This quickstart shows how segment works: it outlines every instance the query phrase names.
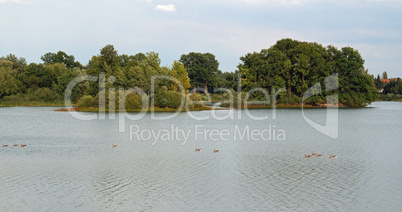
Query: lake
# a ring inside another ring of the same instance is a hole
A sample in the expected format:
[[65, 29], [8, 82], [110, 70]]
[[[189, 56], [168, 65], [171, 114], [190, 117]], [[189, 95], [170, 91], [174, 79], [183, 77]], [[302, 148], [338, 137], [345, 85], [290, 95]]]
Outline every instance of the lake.
[[[181, 113], [169, 120], [156, 120], [149, 114], [138, 120], [125, 120], [125, 126], [119, 130], [119, 115], [101, 114], [106, 117], [87, 121], [76, 119], [67, 112], [53, 112], [59, 108], [45, 107], [18, 107], [0, 108], [0, 143], [10, 145], [0, 149], [0, 211], [253, 211], [402, 211], [402, 102], [375, 102], [368, 107], [355, 109], [338, 109], [338, 137], [333, 139], [316, 130], [305, 121], [301, 109], [277, 109], [274, 118], [272, 109], [249, 111], [255, 117], [269, 116], [264, 120], [254, 120], [246, 111], [217, 111], [214, 115], [221, 117], [233, 112], [233, 118], [214, 118], [210, 111], [199, 111], [191, 114]], [[327, 109], [305, 109], [305, 116], [322, 125], [326, 122]], [[305, 158], [304, 155], [312, 152], [319, 153], [322, 157]], [[155, 118], [162, 118], [173, 114], [167, 113], [156, 113]], [[191, 116], [210, 117], [204, 120], [197, 120]], [[337, 159], [329, 159], [329, 154], [338, 155]], [[26, 144], [26, 147], [16, 147], [12, 144]], [[94, 115], [98, 113], [81, 113], [82, 116]], [[214, 153], [212, 149], [218, 149], [220, 153]], [[112, 144], [119, 145], [113, 149]], [[195, 148], [203, 149], [196, 152]]]

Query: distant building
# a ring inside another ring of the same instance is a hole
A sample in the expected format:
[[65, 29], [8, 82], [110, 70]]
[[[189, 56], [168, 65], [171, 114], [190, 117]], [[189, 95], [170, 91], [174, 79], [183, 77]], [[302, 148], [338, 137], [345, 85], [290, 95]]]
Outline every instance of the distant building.
[[[390, 79], [381, 79], [381, 83], [382, 82], [387, 84], [390, 83], [390, 80], [395, 81], [397, 81], [397, 78], [394, 78]], [[400, 79], [401, 80], [402, 82], [402, 79]]]
[[389, 83], [391, 81], [388, 79], [381, 79], [381, 82], [385, 83]]

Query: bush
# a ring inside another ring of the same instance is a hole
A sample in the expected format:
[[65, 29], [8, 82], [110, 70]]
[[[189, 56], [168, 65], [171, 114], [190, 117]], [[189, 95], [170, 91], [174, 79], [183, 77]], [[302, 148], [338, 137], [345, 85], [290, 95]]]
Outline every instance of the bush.
[[189, 94], [189, 99], [192, 101], [202, 101], [202, 98], [200, 94], [198, 93], [193, 93]]
[[[60, 98], [59, 94], [55, 91], [54, 91], [47, 87], [43, 87], [45, 88], [39, 88], [34, 92], [34, 96], [35, 96], [40, 99], [46, 101], [52, 101]], [[35, 101], [34, 99], [33, 101]]]
[[80, 108], [85, 108], [90, 107], [94, 104], [93, 103], [94, 98], [92, 96], [86, 95], [82, 97], [81, 97], [78, 102], [76, 106]]
[[302, 101], [300, 97], [299, 97], [294, 94], [290, 95], [292, 96], [287, 95], [281, 96], [280, 97], [278, 101], [278, 103], [282, 104], [291, 105], [297, 105], [301, 104], [301, 100]]
[[135, 93], [131, 93], [127, 95], [125, 102], [125, 108], [130, 110], [137, 109], [142, 109], [142, 105], [144, 100], [141, 97], [141, 96]]
[[17, 95], [4, 96], [1, 100], [1, 102], [13, 103], [17, 103], [19, 104], [25, 101], [23, 97], [22, 96], [17, 94]]
[[190, 94], [189, 94], [187, 98], [186, 99], [186, 100], [189, 105], [190, 109], [194, 108], [194, 106], [198, 106], [201, 107], [205, 105], [201, 102], [202, 100], [202, 98], [200, 94], [198, 93], [192, 93]]
[[176, 108], [180, 107], [182, 99], [182, 94], [179, 92], [168, 90], [170, 91], [168, 91], [166, 86], [163, 86], [156, 92], [155, 97], [155, 106], [161, 107]]
[[105, 102], [105, 107], [108, 107], [109, 105], [109, 92], [107, 91], [102, 91], [96, 94], [96, 95], [93, 99], [92, 105], [95, 107], [99, 107], [99, 98], [101, 95], [101, 102]]
[[[247, 94], [243, 92], [239, 93], [231, 89], [230, 91], [233, 97], [233, 106], [236, 107], [243, 106], [244, 104], [244, 100], [246, 95]], [[231, 106], [230, 97], [229, 93], [224, 93], [223, 96], [224, 100], [221, 105], [223, 107], [229, 107]], [[239, 96], [240, 98], [240, 103], [239, 100]]]

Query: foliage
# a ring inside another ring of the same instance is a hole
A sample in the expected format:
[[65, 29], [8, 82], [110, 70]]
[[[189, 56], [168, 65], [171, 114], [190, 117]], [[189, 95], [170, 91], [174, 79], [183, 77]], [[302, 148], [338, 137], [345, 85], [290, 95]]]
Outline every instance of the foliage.
[[125, 109], [129, 110], [142, 109], [143, 105], [143, 101], [147, 101], [147, 99], [143, 100], [140, 95], [139, 95], [135, 93], [131, 93], [127, 95], [125, 103]]
[[383, 88], [384, 88], [384, 92], [382, 93], [389, 94], [387, 93], [398, 94], [402, 94], [402, 79], [398, 78], [396, 79], [392, 79], [388, 82], [390, 83], [385, 84]]
[[36, 97], [42, 100], [47, 101], [53, 101], [60, 98], [60, 97], [56, 91], [49, 89], [51, 88], [45, 87], [43, 88], [39, 88], [33, 93], [35, 97]]
[[[154, 52], [138, 53], [134, 55], [119, 54], [113, 45], [107, 45], [100, 49], [99, 54], [93, 56], [85, 67], [75, 60], [74, 56], [61, 51], [54, 53], [46, 53], [41, 58], [44, 63], [32, 63], [28, 64], [24, 58], [19, 58], [12, 54], [0, 58], [0, 98], [10, 103], [22, 104], [33, 102], [40, 104], [44, 102], [58, 103], [62, 100], [70, 82], [77, 77], [84, 76], [92, 76], [97, 79], [93, 81], [80, 81], [72, 90], [72, 101], [78, 105], [95, 107], [99, 107], [99, 96], [107, 109], [118, 109], [121, 101], [125, 101], [127, 109], [136, 110], [142, 108], [142, 102], [149, 104], [153, 101], [156, 107], [165, 108], [178, 108], [183, 101], [191, 107], [202, 108], [204, 105], [194, 105], [192, 101], [209, 101], [208, 95], [212, 96], [212, 101], [225, 101], [227, 105], [232, 95], [235, 106], [244, 106], [246, 93], [255, 88], [263, 88], [270, 93], [283, 88], [287, 91], [279, 93], [278, 104], [300, 104], [304, 94], [317, 83], [322, 84], [321, 91], [317, 88], [310, 90], [314, 95], [306, 99], [306, 103], [313, 105], [324, 104], [327, 96], [338, 93], [340, 102], [349, 106], [363, 106], [373, 101], [377, 98], [378, 89], [384, 89], [384, 93], [398, 95], [402, 94], [402, 80], [392, 80], [388, 83], [383, 83], [378, 75], [376, 79], [364, 69], [364, 61], [358, 51], [349, 47], [338, 49], [332, 46], [324, 47], [317, 43], [302, 42], [290, 39], [282, 39], [268, 49], [263, 49], [259, 52], [248, 53], [240, 58], [241, 62], [235, 72], [222, 72], [219, 68], [219, 62], [212, 53], [191, 53], [181, 55], [180, 61], [174, 61], [171, 67], [161, 66], [161, 60], [158, 53]], [[196, 93], [186, 95], [181, 93], [176, 83], [163, 76], [175, 77], [184, 87], [186, 94], [193, 88], [203, 88], [202, 94]], [[339, 78], [337, 89], [327, 91], [326, 78], [337, 73]], [[249, 100], [265, 101], [265, 95], [260, 92], [251, 92]], [[141, 94], [127, 93], [119, 90], [137, 89]], [[101, 72], [105, 77], [105, 87], [101, 82]], [[231, 95], [224, 89], [216, 90], [222, 88], [230, 89]], [[152, 81], [154, 85], [154, 94], [152, 94]], [[155, 76], [163, 77], [153, 81]], [[388, 77], [384, 71], [383, 77]], [[244, 89], [238, 92], [238, 88]]]
[[94, 98], [92, 96], [86, 95], [82, 97], [81, 97], [78, 102], [76, 106], [80, 108], [92, 107], [93, 105], [93, 100]]
[[68, 69], [78, 68], [82, 68], [83, 67], [80, 63], [75, 61], [75, 59], [73, 55], [68, 55], [64, 52], [63, 51], [59, 51], [56, 53], [51, 53], [51, 52], [44, 54], [46, 55], [41, 56], [41, 59], [46, 65], [60, 63], [60, 64], [64, 64]]
[[[181, 83], [184, 88], [186, 93], [187, 93], [189, 88], [191, 87], [190, 82], [187, 71], [184, 66], [184, 65], [177, 61], [174, 61], [173, 65], [170, 71], [170, 76], [176, 79]], [[180, 91], [179, 88], [179, 87], [176, 83], [172, 83], [171, 85], [171, 89], [174, 91]]]
[[0, 67], [0, 98], [7, 95], [11, 95], [17, 93], [19, 90], [17, 81], [11, 74], [11, 67]]
[[[338, 73], [338, 86], [339, 101], [344, 104], [350, 106], [363, 106], [375, 100], [377, 93], [373, 79], [364, 68], [364, 61], [358, 51], [346, 46], [340, 50], [332, 46], [324, 47], [317, 43], [302, 42], [290, 39], [282, 39], [269, 49], [264, 49], [259, 52], [250, 53], [240, 58], [242, 62], [238, 67], [245, 79], [244, 86], [246, 91], [256, 87], [259, 87], [270, 90], [284, 88], [286, 89], [286, 96], [280, 94], [281, 102], [299, 101], [308, 89], [312, 87], [319, 82], [322, 86], [322, 92], [308, 99], [308, 103], [313, 104], [318, 104], [324, 102], [326, 96], [334, 93], [334, 91], [326, 91], [325, 78]], [[300, 98], [293, 98], [294, 95]], [[296, 103], [300, 104], [301, 101]]]
[[210, 53], [200, 53], [190, 52], [189, 54], [185, 54], [181, 55], [180, 61], [184, 66], [187, 70], [190, 80], [190, 84], [195, 87], [200, 87], [211, 90], [213, 87], [217, 72], [218, 72], [219, 62], [216, 60], [214, 55]]

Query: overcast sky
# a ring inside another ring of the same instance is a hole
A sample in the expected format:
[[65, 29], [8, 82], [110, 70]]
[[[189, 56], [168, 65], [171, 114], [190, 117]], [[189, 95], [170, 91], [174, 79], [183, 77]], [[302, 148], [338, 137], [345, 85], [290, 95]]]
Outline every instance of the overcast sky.
[[326, 45], [332, 44], [339, 48], [349, 46], [358, 50], [366, 61], [365, 66], [369, 69], [369, 73], [377, 75], [387, 70], [389, 77], [402, 77], [402, 0], [329, 0], [323, 1], [311, 0], [142, 0], [0, 0], [0, 57], [10, 53], [26, 58], [28, 62], [40, 62], [40, 56], [48, 52], [56, 52], [60, 50], [72, 55], [83, 64], [87, 64], [91, 56], [99, 54], [100, 49], [108, 44], [113, 44], [120, 54], [134, 55], [139, 52], [155, 51], [159, 53], [163, 64], [169, 66], [183, 54], [191, 52], [209, 52], [214, 54], [218, 60], [222, 71], [234, 71], [240, 62], [239, 57], [249, 52], [257, 51], [274, 45], [278, 39], [290, 38], [302, 41], [317, 42]]

